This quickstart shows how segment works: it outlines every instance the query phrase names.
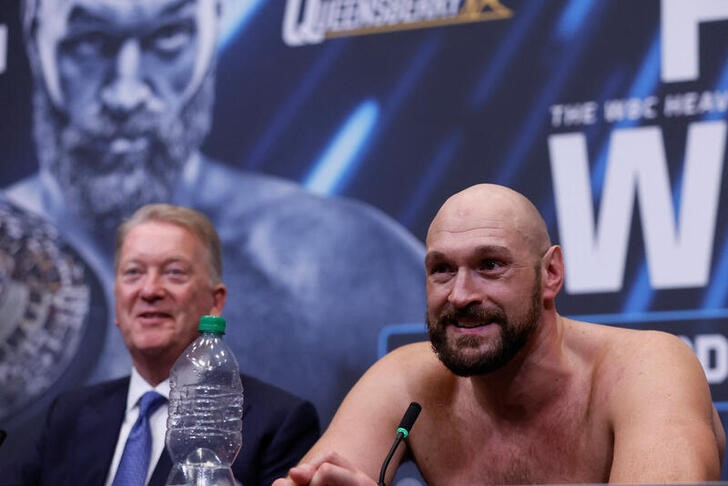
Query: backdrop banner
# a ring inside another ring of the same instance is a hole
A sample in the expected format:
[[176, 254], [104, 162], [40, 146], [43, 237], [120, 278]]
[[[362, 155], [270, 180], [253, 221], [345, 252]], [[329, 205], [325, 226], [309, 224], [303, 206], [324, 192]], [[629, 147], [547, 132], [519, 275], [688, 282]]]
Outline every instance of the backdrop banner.
[[[0, 12], [0, 385], [0, 427], [9, 432], [0, 454], [0, 468], [26, 449], [49, 402], [62, 390], [128, 374], [132, 364], [114, 322], [113, 247], [115, 226], [143, 203], [165, 201], [197, 208], [209, 216], [222, 236], [230, 342], [244, 371], [314, 401], [325, 426], [348, 389], [379, 356], [400, 345], [425, 339], [424, 236], [436, 210], [450, 194], [480, 181], [505, 184], [527, 195], [542, 212], [554, 241], [563, 246], [567, 279], [557, 303], [560, 314], [596, 323], [673, 332], [691, 346], [702, 363], [723, 422], [728, 424], [728, 198], [725, 175], [728, 97], [728, 2], [717, 0], [545, 0], [144, 0], [4, 0]], [[397, 480], [418, 474], [409, 468]]]

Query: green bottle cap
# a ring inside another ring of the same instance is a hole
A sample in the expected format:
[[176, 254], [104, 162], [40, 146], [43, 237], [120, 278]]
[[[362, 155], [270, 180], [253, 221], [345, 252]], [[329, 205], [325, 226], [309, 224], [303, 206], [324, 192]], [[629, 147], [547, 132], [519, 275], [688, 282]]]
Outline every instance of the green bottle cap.
[[222, 316], [205, 315], [200, 318], [199, 326], [198, 330], [201, 332], [210, 332], [218, 334], [225, 334], [226, 322]]

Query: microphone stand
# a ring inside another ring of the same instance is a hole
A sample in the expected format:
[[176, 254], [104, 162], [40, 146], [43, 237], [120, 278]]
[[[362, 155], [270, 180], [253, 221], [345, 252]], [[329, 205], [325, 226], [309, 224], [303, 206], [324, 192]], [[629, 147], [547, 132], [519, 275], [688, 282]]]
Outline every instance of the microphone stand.
[[385, 479], [386, 471], [395, 451], [402, 440], [408, 436], [411, 429], [421, 410], [421, 406], [416, 402], [412, 402], [405, 413], [396, 432], [396, 437], [381, 467], [378, 486], [385, 486]]

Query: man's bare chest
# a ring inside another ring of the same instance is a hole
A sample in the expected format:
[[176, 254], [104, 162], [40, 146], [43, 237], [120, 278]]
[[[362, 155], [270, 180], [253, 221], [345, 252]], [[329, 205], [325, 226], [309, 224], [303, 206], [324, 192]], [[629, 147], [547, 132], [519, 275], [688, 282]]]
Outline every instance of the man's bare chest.
[[594, 483], [607, 481], [611, 464], [612, 450], [611, 436], [605, 424], [597, 422], [577, 412], [572, 416], [565, 414], [559, 417], [545, 417], [540, 421], [495, 428], [457, 421], [437, 430], [432, 430], [424, 440], [413, 441], [412, 448], [415, 459], [427, 483], [433, 485], [444, 484], [518, 484], [541, 483]]

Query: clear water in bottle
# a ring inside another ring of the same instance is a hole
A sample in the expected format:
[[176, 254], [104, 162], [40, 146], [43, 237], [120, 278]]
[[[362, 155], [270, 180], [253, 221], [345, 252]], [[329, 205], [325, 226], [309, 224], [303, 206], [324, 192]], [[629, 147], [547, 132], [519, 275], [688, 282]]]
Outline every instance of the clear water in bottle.
[[233, 484], [230, 467], [242, 446], [242, 424], [243, 392], [237, 360], [222, 338], [225, 330], [225, 319], [218, 316], [203, 316], [200, 321], [200, 335], [182, 354], [175, 363], [170, 374], [170, 388], [169, 411], [167, 423], [166, 446], [174, 465], [166, 484], [212, 485]]

